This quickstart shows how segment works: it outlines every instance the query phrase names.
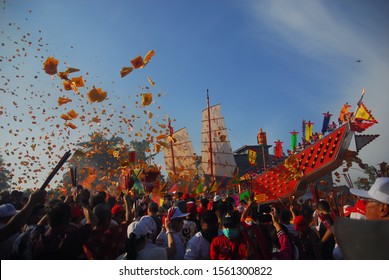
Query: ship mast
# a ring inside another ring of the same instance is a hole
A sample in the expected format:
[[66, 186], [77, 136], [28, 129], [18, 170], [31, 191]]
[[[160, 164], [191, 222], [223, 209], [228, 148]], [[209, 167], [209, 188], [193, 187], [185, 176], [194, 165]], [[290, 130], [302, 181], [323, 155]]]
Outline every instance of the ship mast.
[[[174, 145], [173, 141], [170, 141], [170, 146], [172, 158], [172, 166], [174, 177], [176, 174], [175, 162], [174, 155], [174, 151], [173, 147]], [[172, 139], [174, 132], [173, 127], [171, 125], [171, 121], [169, 117], [168, 124], [169, 131], [169, 135]]]
[[209, 144], [210, 160], [211, 181], [214, 176], [213, 167], [213, 157], [212, 140], [211, 124], [210, 113], [210, 106], [208, 90], [207, 88], [207, 102], [208, 120], [209, 138]]

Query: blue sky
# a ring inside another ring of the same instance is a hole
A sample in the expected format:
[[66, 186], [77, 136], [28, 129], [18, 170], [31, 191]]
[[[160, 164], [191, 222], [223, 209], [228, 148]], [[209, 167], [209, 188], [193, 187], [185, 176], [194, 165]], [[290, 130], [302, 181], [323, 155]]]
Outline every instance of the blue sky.
[[[389, 4], [385, 1], [366, 1], [356, 0], [334, 1], [305, 0], [289, 1], [207, 1], [203, 0], [189, 1], [50, 1], [46, 0], [18, 1], [7, 0], [1, 3], [0, 20], [1, 31], [0, 38], [0, 73], [1, 79], [0, 104], [4, 113], [1, 117], [0, 150], [6, 162], [12, 162], [16, 174], [29, 173], [31, 182], [18, 184], [24, 186], [37, 182], [41, 184], [58, 159], [48, 158], [49, 154], [62, 155], [66, 149], [74, 149], [74, 142], [87, 139], [88, 133], [107, 128], [129, 141], [135, 139], [134, 132], [143, 128], [147, 119], [144, 110], [154, 113], [151, 123], [155, 128], [167, 115], [175, 120], [174, 128], [187, 127], [196, 152], [201, 153], [201, 111], [206, 107], [206, 92], [208, 88], [212, 104], [221, 103], [233, 151], [245, 144], [256, 144], [256, 135], [261, 127], [267, 133], [268, 145], [279, 139], [284, 142], [284, 151], [289, 147], [291, 130], [301, 131], [302, 118], [315, 122], [314, 131], [320, 131], [324, 112], [330, 111], [337, 118], [343, 103], [348, 102], [355, 108], [362, 89], [366, 88], [365, 103], [379, 123], [365, 133], [382, 135], [362, 150], [359, 155], [365, 163], [374, 164], [389, 160], [387, 145], [389, 138], [388, 124], [389, 46]], [[60, 92], [61, 84], [59, 78], [52, 79], [42, 71], [42, 63], [48, 55], [60, 60], [59, 69], [63, 71], [67, 65], [81, 69], [73, 76], [84, 75], [87, 88], [80, 88], [80, 96], [70, 92]], [[123, 66], [130, 66], [130, 60], [139, 55], [143, 56], [152, 48], [156, 54], [145, 68], [136, 70], [123, 79], [118, 73]], [[63, 121], [58, 117], [71, 109], [86, 116], [86, 121], [75, 120], [76, 130], [63, 130]], [[108, 99], [98, 104], [90, 104], [83, 95], [93, 86], [100, 87], [108, 93]], [[17, 163], [22, 159], [32, 162], [26, 155], [39, 157], [38, 165], [46, 166], [46, 170], [31, 174]], [[145, 108], [136, 108], [135, 103], [147, 85], [154, 95], [154, 104]], [[140, 117], [131, 133], [118, 127], [119, 115], [128, 118], [133, 114]], [[71, 97], [74, 101], [56, 109], [58, 96]], [[94, 115], [101, 115], [101, 124], [87, 123]], [[163, 153], [156, 157], [156, 163], [162, 164]], [[152, 88], [147, 80], [148, 75], [156, 84]], [[38, 144], [34, 152], [29, 146], [34, 143]], [[50, 139], [43, 141], [36, 140], [47, 135]], [[9, 60], [17, 53], [24, 53], [19, 57]], [[56, 145], [48, 151], [46, 147]]]

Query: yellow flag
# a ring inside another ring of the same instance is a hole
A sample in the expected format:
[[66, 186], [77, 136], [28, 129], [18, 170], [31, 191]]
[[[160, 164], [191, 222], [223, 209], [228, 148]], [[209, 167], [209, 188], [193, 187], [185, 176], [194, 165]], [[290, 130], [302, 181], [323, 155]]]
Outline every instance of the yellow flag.
[[306, 126], [305, 133], [306, 131], [305, 139], [306, 141], [310, 141], [311, 137], [312, 137], [313, 129], [313, 123], [308, 122], [307, 124], [306, 122]]
[[372, 121], [376, 122], [376, 121], [369, 111], [367, 109], [363, 103], [361, 103], [361, 107], [360, 105], [356, 113], [355, 118], [359, 118], [360, 119]]
[[209, 193], [212, 193], [217, 191], [218, 184], [217, 183], [215, 179], [212, 183], [211, 181], [211, 190], [210, 188]]

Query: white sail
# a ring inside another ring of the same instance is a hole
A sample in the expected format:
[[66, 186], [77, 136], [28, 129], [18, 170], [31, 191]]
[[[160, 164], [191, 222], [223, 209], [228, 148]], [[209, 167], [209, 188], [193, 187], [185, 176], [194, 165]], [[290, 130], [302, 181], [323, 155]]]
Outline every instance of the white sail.
[[[169, 173], [183, 178], [187, 177], [192, 178], [197, 173], [197, 169], [195, 165], [195, 160], [196, 156], [195, 154], [186, 128], [182, 128], [173, 134], [173, 138], [176, 140], [173, 144], [173, 155], [172, 150], [170, 143], [167, 145], [170, 147], [164, 147], [164, 155], [166, 170]], [[172, 163], [174, 159], [174, 164]]]
[[220, 111], [220, 104], [209, 107], [210, 117], [208, 115], [208, 108], [202, 111], [202, 168], [205, 174], [212, 175], [211, 168], [210, 138], [209, 127], [211, 128], [212, 158], [213, 176], [220, 176], [233, 177], [236, 168], [236, 164], [231, 147], [224, 121], [224, 119]]

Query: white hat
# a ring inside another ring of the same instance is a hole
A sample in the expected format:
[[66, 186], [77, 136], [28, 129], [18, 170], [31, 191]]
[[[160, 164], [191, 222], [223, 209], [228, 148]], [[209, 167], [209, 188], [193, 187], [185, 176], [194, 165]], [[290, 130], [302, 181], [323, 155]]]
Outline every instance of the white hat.
[[154, 220], [151, 216], [146, 215], [141, 217], [140, 222], [141, 223], [145, 225], [148, 231], [148, 233], [156, 233], [157, 229], [157, 226]]
[[14, 215], [16, 214], [16, 210], [13, 204], [8, 203], [6, 204], [0, 205], [0, 218], [13, 216]]
[[178, 219], [176, 218], [181, 218], [185, 217], [189, 215], [189, 213], [182, 213], [180, 209], [177, 207], [171, 207], [167, 212], [167, 220]]
[[145, 224], [140, 222], [141, 221], [134, 221], [128, 226], [127, 231], [127, 236], [130, 237], [130, 234], [133, 233], [135, 234], [136, 238], [137, 239], [141, 238], [147, 235], [148, 231], [148, 230]]
[[216, 202], [220, 200], [222, 198], [218, 195], [215, 195], [213, 199], [214, 202]]
[[350, 189], [350, 192], [356, 196], [366, 198], [373, 199], [386, 204], [389, 204], [389, 178], [387, 177], [379, 177], [371, 187], [369, 191], [362, 190], [358, 189]]

